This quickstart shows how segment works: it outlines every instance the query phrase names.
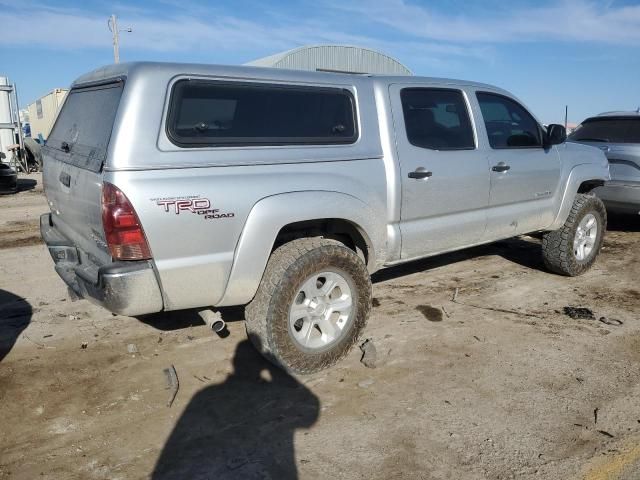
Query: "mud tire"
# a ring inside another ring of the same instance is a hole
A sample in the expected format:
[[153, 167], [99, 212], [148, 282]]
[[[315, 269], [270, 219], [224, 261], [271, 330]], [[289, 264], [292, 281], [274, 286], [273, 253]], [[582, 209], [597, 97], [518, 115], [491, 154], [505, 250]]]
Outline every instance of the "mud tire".
[[[336, 240], [319, 237], [296, 239], [282, 245], [272, 253], [255, 297], [245, 309], [247, 335], [255, 346], [270, 361], [287, 371], [298, 374], [309, 374], [328, 368], [344, 357], [358, 340], [366, 325], [372, 302], [370, 276], [363, 261], [355, 252]], [[336, 268], [349, 277], [350, 283], [356, 290], [352, 292], [354, 309], [348, 330], [327, 350], [309, 353], [299, 348], [289, 332], [289, 309], [299, 288], [308, 277], [327, 268]]]
[[[552, 272], [567, 276], [580, 276], [589, 270], [595, 262], [603, 244], [606, 229], [607, 217], [605, 206], [599, 198], [593, 195], [585, 194], [577, 194], [573, 205], [565, 224], [558, 230], [545, 233], [542, 239], [542, 250], [545, 266]], [[584, 217], [591, 213], [596, 217], [598, 229], [594, 247], [590, 254], [582, 262], [577, 259], [574, 251], [573, 244], [577, 228]]]

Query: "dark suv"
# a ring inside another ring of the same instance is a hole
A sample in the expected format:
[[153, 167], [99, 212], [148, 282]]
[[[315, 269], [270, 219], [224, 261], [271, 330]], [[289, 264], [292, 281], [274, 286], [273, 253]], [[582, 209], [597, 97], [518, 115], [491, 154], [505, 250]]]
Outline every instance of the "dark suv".
[[640, 214], [640, 109], [633, 112], [608, 112], [587, 119], [580, 124], [569, 137], [569, 141], [577, 142], [598, 147], [606, 154], [610, 165], [611, 181], [593, 191], [604, 201], [608, 209], [614, 212]]

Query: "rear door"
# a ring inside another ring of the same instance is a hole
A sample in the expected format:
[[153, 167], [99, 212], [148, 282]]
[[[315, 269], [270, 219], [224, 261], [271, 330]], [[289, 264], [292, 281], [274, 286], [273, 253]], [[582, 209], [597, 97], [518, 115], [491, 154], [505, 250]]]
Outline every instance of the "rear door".
[[101, 216], [102, 170], [123, 88], [123, 81], [112, 82], [72, 89], [68, 95], [43, 150], [44, 186], [51, 211], [54, 226], [78, 248], [81, 259], [98, 265], [110, 262], [111, 258], [105, 242]]
[[401, 217], [402, 248], [401, 257], [407, 259], [455, 249], [476, 243], [482, 238], [486, 223], [486, 212], [489, 194], [489, 171], [486, 156], [477, 150], [476, 139], [466, 93], [461, 88], [436, 88], [411, 85], [394, 85], [390, 87], [402, 186]]
[[521, 105], [513, 99], [497, 93], [477, 91], [476, 96], [483, 119], [483, 124], [488, 140], [486, 150], [491, 172], [491, 189], [486, 236], [486, 240], [492, 240], [537, 230], [551, 223], [554, 217], [553, 198], [559, 186], [560, 178], [560, 160], [556, 147], [543, 148], [543, 131], [536, 119]]

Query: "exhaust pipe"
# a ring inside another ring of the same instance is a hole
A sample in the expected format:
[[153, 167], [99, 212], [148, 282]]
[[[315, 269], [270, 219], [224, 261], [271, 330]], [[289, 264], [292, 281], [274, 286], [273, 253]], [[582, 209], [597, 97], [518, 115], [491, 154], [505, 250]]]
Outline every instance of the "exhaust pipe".
[[230, 334], [226, 326], [226, 322], [222, 319], [221, 314], [210, 309], [205, 309], [198, 312], [199, 315], [206, 325], [214, 331], [220, 338], [225, 338]]
[[211, 325], [211, 328], [215, 333], [220, 334], [222, 331], [226, 329], [226, 324], [222, 319], [214, 321]]

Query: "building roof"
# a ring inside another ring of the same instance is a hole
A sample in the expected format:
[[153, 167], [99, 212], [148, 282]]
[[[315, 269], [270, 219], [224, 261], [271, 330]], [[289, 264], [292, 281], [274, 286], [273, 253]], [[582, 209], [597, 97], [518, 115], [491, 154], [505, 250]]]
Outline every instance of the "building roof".
[[640, 115], [640, 107], [634, 111], [613, 111], [601, 113], [596, 116], [598, 117], [608, 116], [623, 117], [639, 117]]
[[383, 53], [371, 49], [353, 46], [339, 45], [315, 45], [311, 46], [305, 46], [279, 53], [246, 63], [250, 66], [271, 67], [297, 70], [322, 71], [395, 75], [412, 75], [411, 71], [397, 60]]

